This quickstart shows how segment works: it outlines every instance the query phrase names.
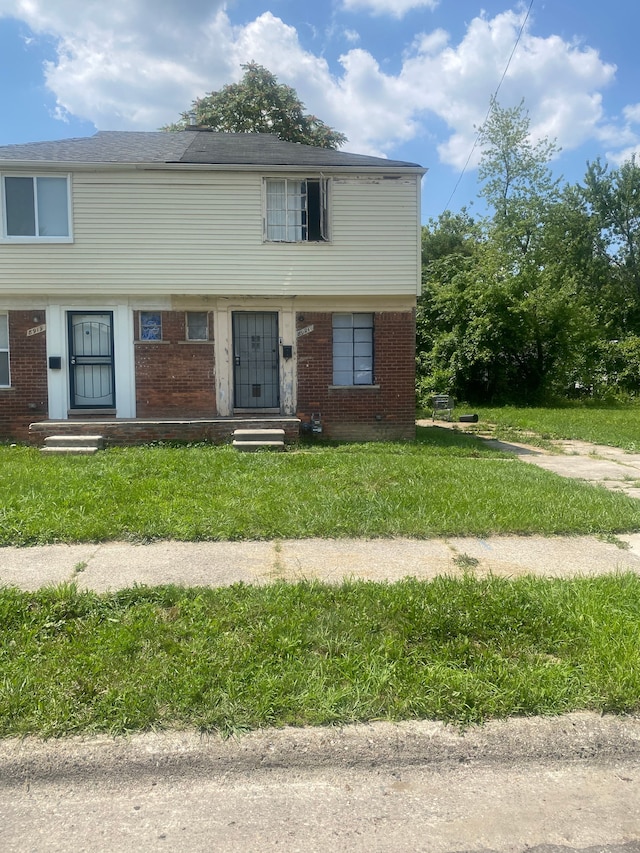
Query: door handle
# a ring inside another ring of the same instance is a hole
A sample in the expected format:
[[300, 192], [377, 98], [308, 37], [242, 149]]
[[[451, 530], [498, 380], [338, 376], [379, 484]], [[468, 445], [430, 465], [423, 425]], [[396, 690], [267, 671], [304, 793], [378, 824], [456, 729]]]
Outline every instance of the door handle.
[[235, 357], [235, 366], [240, 366], [240, 357], [241, 356], [237, 355]]
[[75, 356], [72, 356], [70, 359], [70, 363], [71, 365], [75, 365], [76, 364], [76, 360]]

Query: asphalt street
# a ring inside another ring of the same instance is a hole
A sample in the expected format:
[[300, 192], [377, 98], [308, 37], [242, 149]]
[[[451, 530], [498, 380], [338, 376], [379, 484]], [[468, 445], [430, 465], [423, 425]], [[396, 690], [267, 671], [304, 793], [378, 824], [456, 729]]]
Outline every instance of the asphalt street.
[[580, 713], [557, 718], [518, 719], [491, 723], [461, 732], [436, 722], [380, 723], [342, 728], [264, 730], [228, 739], [189, 732], [151, 733], [116, 739], [105, 737], [58, 741], [14, 740], [0, 742], [0, 848], [4, 851], [208, 851], [387, 851], [439, 853], [571, 853], [639, 853], [640, 844], [640, 719]]

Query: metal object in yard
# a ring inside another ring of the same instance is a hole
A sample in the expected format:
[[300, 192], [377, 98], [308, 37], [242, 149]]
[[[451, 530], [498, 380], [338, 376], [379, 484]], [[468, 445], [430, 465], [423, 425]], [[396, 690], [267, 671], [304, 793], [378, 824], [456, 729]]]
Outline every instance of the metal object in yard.
[[432, 399], [432, 419], [436, 421], [436, 418], [442, 419], [450, 421], [452, 417], [452, 413], [454, 406], [454, 398], [448, 395], [434, 395]]

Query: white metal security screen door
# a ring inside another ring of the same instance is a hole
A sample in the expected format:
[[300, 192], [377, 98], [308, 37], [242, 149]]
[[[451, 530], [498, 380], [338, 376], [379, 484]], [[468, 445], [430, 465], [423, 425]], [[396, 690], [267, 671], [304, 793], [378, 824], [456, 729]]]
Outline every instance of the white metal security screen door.
[[69, 330], [70, 379], [70, 398], [71, 408], [112, 408], [115, 404], [113, 349], [113, 312], [68, 313]]
[[274, 312], [234, 312], [232, 318], [233, 328], [234, 376], [234, 405], [236, 409], [279, 409], [279, 359], [278, 314]]

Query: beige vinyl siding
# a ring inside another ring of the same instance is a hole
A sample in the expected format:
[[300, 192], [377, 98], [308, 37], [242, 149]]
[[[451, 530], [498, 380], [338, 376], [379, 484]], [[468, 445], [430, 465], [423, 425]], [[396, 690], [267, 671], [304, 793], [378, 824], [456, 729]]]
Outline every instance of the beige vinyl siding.
[[263, 175], [257, 172], [233, 172], [133, 170], [113, 172], [75, 172], [72, 182], [74, 244], [0, 244], [0, 292], [43, 293], [50, 295], [89, 292], [151, 296], [189, 294], [251, 296], [339, 295], [347, 293], [374, 295], [415, 295], [419, 278], [419, 175], [387, 180], [376, 176], [336, 176], [330, 180], [330, 243], [271, 244], [263, 241]]

